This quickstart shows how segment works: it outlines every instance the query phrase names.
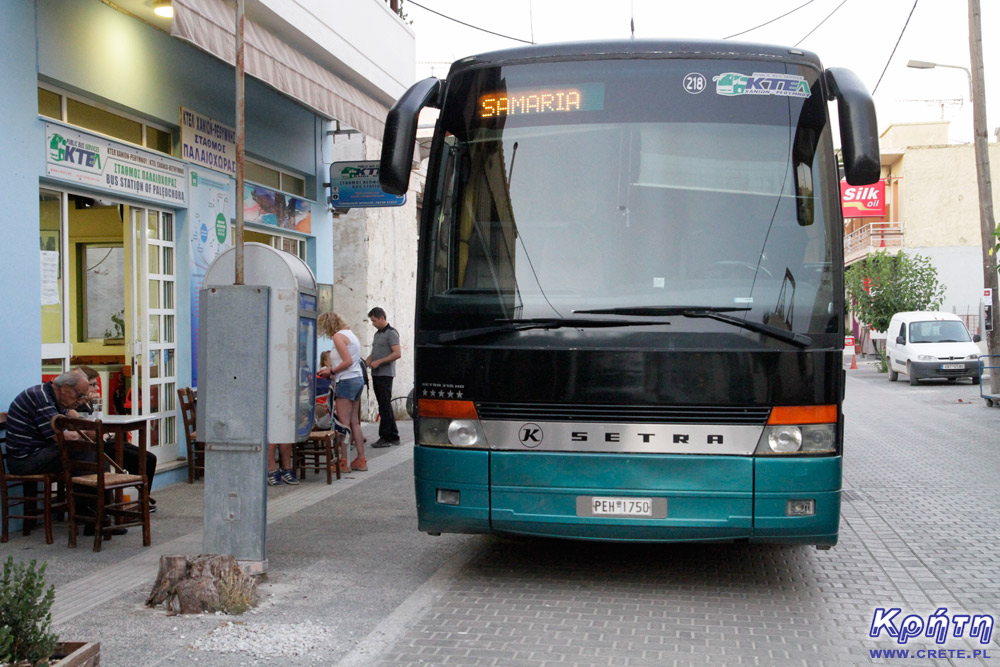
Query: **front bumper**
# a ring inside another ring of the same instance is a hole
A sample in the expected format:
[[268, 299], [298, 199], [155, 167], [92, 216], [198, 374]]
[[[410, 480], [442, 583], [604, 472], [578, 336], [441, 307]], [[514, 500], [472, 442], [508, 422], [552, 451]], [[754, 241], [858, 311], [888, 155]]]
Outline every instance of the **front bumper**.
[[[782, 458], [726, 456], [673, 456], [475, 451], [416, 446], [414, 460], [419, 529], [425, 532], [493, 532], [596, 540], [667, 542], [739, 540], [831, 546], [838, 540], [842, 457]], [[578, 498], [595, 496], [663, 498], [668, 510], [664, 518], [579, 516]], [[788, 502], [794, 500], [814, 500], [815, 514], [808, 516], [787, 516]], [[438, 503], [438, 489], [459, 492], [459, 504]]]
[[[979, 373], [978, 359], [971, 360], [949, 360], [927, 361], [910, 361], [910, 370], [913, 377], [918, 379], [945, 378], [978, 377]], [[960, 366], [960, 368], [945, 368], [945, 366]]]

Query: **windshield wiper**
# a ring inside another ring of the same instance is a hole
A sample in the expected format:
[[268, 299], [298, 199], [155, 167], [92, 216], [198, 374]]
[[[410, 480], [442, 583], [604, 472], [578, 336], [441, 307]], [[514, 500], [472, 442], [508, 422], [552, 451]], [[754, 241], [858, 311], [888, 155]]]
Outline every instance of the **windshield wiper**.
[[769, 336], [800, 347], [805, 347], [812, 344], [811, 337], [760, 323], [744, 320], [724, 313], [736, 311], [749, 311], [750, 307], [725, 307], [657, 306], [636, 306], [628, 307], [574, 311], [575, 313], [594, 314], [644, 315], [653, 316], [682, 316], [692, 318], [707, 318], [731, 324], [744, 329]]
[[572, 318], [531, 318], [503, 320], [492, 326], [447, 332], [439, 335], [437, 343], [451, 343], [463, 340], [496, 334], [535, 329], [581, 328], [601, 328], [635, 326], [668, 325], [669, 322], [653, 320], [639, 320]]

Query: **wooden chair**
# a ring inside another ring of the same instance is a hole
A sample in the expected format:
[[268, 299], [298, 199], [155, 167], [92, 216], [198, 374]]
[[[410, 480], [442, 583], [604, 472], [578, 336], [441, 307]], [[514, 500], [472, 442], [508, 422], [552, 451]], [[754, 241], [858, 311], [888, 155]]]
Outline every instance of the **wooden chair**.
[[[105, 453], [103, 423], [99, 420], [75, 419], [59, 415], [52, 418], [52, 425], [62, 458], [70, 519], [69, 546], [76, 547], [77, 523], [82, 522], [94, 525], [94, 551], [99, 553], [105, 532], [116, 528], [141, 526], [143, 530], [143, 546], [150, 546], [149, 484], [144, 469], [138, 475], [127, 473], [119, 463]], [[120, 490], [135, 486], [139, 497], [138, 504], [132, 501], [124, 502]], [[138, 460], [144, 468], [146, 457], [145, 439], [140, 439]], [[80, 439], [67, 438], [68, 433], [75, 433]]]
[[177, 389], [177, 391], [187, 445], [188, 454], [187, 458], [188, 472], [188, 483], [192, 484], [197, 479], [204, 475], [205, 457], [205, 444], [197, 440], [195, 400], [195, 395], [191, 388], [184, 387]]
[[313, 430], [307, 440], [294, 445], [294, 462], [293, 467], [298, 467], [300, 479], [304, 480], [307, 469], [318, 473], [325, 470], [327, 477], [327, 484], [331, 484], [334, 471], [337, 479], [341, 479], [341, 473], [338, 465], [342, 436], [331, 430]]
[[[22, 534], [28, 536], [38, 520], [42, 520], [47, 544], [54, 543], [52, 524], [53, 514], [66, 512], [67, 507], [64, 496], [64, 490], [58, 474], [41, 474], [17, 475], [6, 472], [6, 452], [5, 441], [7, 413], [0, 411], [0, 509], [2, 509], [2, 532], [0, 532], [0, 543], [8, 543], [9, 533], [9, 524], [12, 519], [20, 519], [22, 523]], [[53, 483], [57, 484], [56, 501], [53, 501]], [[20, 515], [11, 512], [18, 507], [22, 508]]]

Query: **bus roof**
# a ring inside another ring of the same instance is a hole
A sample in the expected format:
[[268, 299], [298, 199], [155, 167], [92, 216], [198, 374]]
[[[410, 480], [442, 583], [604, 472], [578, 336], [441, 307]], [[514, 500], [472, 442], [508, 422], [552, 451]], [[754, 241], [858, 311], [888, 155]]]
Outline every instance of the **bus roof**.
[[587, 58], [605, 59], [628, 58], [724, 58], [760, 60], [774, 60], [812, 65], [822, 69], [818, 56], [812, 52], [788, 47], [753, 43], [712, 40], [658, 40], [654, 39], [624, 40], [585, 41], [532, 45], [494, 51], [462, 58], [452, 65], [449, 76], [470, 67], [512, 64], [540, 60], [557, 60]]

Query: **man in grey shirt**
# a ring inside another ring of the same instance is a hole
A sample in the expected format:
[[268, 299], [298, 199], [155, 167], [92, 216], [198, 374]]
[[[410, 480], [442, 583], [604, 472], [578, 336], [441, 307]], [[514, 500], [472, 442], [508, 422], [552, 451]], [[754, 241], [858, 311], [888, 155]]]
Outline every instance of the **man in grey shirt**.
[[388, 324], [385, 311], [379, 307], [373, 307], [367, 315], [377, 330], [373, 338], [372, 351], [366, 360], [366, 364], [371, 370], [372, 383], [379, 409], [379, 438], [371, 447], [381, 448], [399, 444], [400, 440], [391, 404], [393, 379], [395, 374], [395, 361], [401, 357], [400, 339], [397, 330]]

